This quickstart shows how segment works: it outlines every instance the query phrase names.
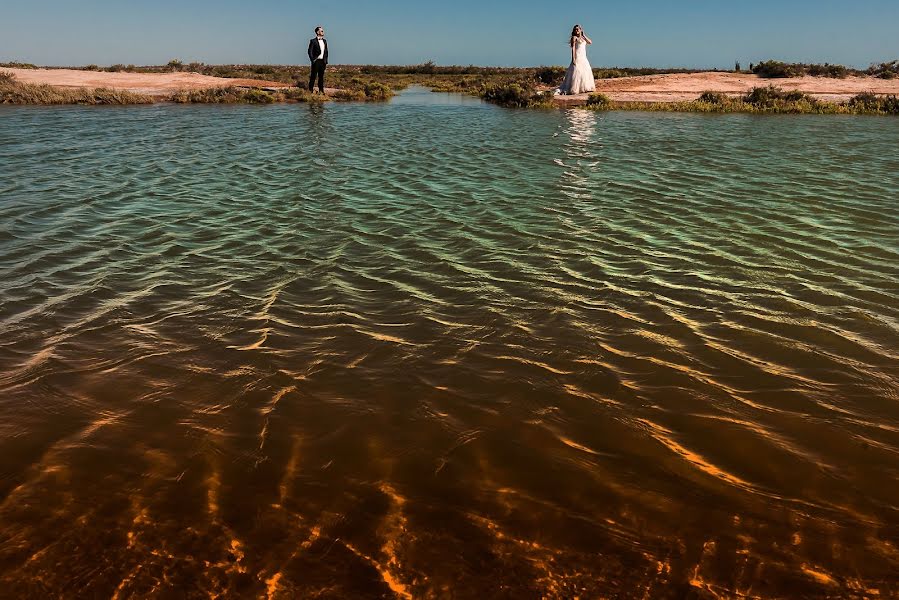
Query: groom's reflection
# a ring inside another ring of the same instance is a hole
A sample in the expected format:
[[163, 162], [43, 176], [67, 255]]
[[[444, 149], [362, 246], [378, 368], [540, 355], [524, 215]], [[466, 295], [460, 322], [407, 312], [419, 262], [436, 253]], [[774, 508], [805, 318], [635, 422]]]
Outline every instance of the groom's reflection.
[[[325, 180], [329, 175], [333, 177], [333, 167], [335, 152], [333, 131], [334, 125], [328, 110], [320, 101], [294, 105], [298, 110], [292, 111], [295, 134], [291, 139], [293, 162], [292, 169], [298, 190], [303, 198], [317, 194], [319, 198], [323, 194], [327, 194], [328, 184]], [[309, 190], [315, 190], [310, 195]]]

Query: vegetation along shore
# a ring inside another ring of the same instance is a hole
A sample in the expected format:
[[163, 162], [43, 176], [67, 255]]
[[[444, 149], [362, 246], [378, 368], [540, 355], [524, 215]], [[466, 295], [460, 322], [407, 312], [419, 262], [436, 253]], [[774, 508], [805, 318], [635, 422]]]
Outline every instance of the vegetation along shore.
[[329, 88], [325, 95], [311, 94], [304, 89], [309, 67], [285, 65], [208, 65], [174, 60], [159, 66], [114, 65], [106, 67], [91, 65], [76, 68], [44, 67], [23, 63], [0, 63], [0, 104], [62, 104], [117, 105], [165, 102], [186, 103], [251, 103], [353, 101], [384, 101], [411, 85], [425, 86], [436, 92], [454, 92], [477, 96], [501, 106], [531, 108], [580, 107], [591, 110], [626, 110], [816, 114], [899, 114], [899, 61], [884, 62], [863, 70], [828, 64], [819, 65], [768, 61], [754, 64], [746, 71], [634, 68], [595, 68], [597, 94], [559, 97], [552, 92], [564, 75], [563, 67], [506, 68], [467, 66], [438, 66], [432, 63], [407, 66], [336, 66], [329, 71]]

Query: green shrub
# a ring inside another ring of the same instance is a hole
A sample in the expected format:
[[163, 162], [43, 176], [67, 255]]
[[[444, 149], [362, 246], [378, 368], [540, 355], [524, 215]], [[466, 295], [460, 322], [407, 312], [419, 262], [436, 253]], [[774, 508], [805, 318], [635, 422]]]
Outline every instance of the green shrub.
[[871, 92], [866, 92], [857, 95], [850, 100], [848, 105], [857, 110], [863, 112], [890, 114], [899, 114], [899, 96], [894, 95], [886, 96], [878, 96]]
[[299, 87], [301, 88], [289, 88], [281, 90], [277, 93], [279, 100], [289, 102], [315, 103], [319, 103], [327, 101], [328, 97], [322, 94], [315, 94], [308, 92], [305, 88]]
[[587, 106], [595, 110], [609, 110], [612, 106], [612, 100], [607, 96], [600, 93], [594, 93], [589, 95], [586, 102]]
[[866, 72], [866, 74], [885, 79], [893, 79], [899, 76], [899, 61], [895, 60], [894, 61], [886, 62], [876, 65], [872, 64]]
[[595, 79], [612, 79], [626, 77], [630, 75], [627, 72], [619, 69], [605, 69], [599, 68], [593, 70]]
[[754, 65], [753, 69], [753, 73], [765, 78], [787, 78], [796, 76], [800, 74], [798, 70], [794, 66], [778, 61], [770, 60]]
[[334, 92], [333, 98], [338, 101], [364, 101], [366, 98], [364, 90], [341, 89]]
[[502, 106], [516, 108], [540, 108], [552, 106], [552, 92], [538, 93], [532, 80], [521, 80], [513, 82], [485, 86], [479, 95], [486, 101]]
[[393, 90], [388, 86], [377, 82], [372, 82], [364, 84], [364, 95], [368, 100], [377, 101], [388, 101], [394, 94]]
[[182, 61], [178, 59], [174, 59], [170, 61], [166, 65], [170, 71], [181, 71], [183, 67]]
[[557, 66], [545, 67], [536, 68], [535, 76], [538, 81], [543, 84], [552, 86], [557, 85], [563, 80], [566, 72], [565, 68]]
[[849, 70], [847, 67], [840, 65], [832, 65], [826, 62], [824, 65], [816, 64], [808, 65], [805, 69], [805, 74], [816, 77], [845, 78], [849, 75]]
[[751, 72], [765, 78], [780, 78], [806, 76], [840, 78], [844, 78], [852, 74], [857, 75], [865, 74], [863, 72], [840, 65], [836, 65], [828, 63], [820, 64], [790, 63], [770, 60], [751, 66]]
[[263, 90], [257, 89], [248, 89], [243, 95], [243, 101], [248, 103], [265, 104], [269, 104], [274, 102], [274, 97], [269, 93]]
[[707, 91], [702, 93], [698, 100], [699, 102], [716, 105], [723, 105], [728, 103], [731, 99], [724, 93], [711, 91]]
[[218, 87], [196, 90], [183, 90], [173, 93], [169, 100], [176, 103], [230, 104], [235, 103], [268, 104], [275, 101], [275, 97], [270, 93], [263, 90], [232, 87]]
[[805, 102], [812, 104], [818, 102], [814, 98], [800, 91], [786, 91], [774, 86], [768, 86], [766, 87], [754, 87], [743, 99], [744, 102], [761, 106], [773, 106], [778, 103], [790, 103]]

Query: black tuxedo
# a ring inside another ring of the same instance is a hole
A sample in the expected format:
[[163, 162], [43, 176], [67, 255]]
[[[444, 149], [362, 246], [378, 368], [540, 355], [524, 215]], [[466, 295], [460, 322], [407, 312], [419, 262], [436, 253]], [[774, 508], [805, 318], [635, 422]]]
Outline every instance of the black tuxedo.
[[[310, 62], [315, 62], [320, 53], [320, 50], [317, 37], [310, 40], [308, 50], [308, 54]], [[327, 40], [323, 38], [324, 48], [324, 54], [323, 59], [326, 66], [328, 63], [328, 45]]]
[[308, 49], [308, 55], [311, 62], [310, 77], [308, 86], [309, 92], [313, 91], [315, 80], [317, 79], [320, 93], [324, 93], [324, 75], [325, 69], [328, 63], [328, 47], [327, 40], [322, 38], [324, 49], [323, 58], [318, 58], [321, 53], [321, 49], [318, 42], [318, 38], [311, 38]]

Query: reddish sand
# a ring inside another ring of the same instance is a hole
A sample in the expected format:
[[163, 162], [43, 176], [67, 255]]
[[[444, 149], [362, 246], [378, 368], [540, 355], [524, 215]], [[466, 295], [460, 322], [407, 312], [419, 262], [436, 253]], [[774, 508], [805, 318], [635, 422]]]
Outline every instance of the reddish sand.
[[[798, 90], [808, 93], [821, 100], [844, 101], [859, 93], [870, 91], [879, 94], [899, 94], [899, 79], [887, 80], [870, 77], [850, 77], [843, 79], [816, 77], [803, 77], [779, 79], [765, 79], [749, 74], [703, 72], [705, 73], [656, 75], [596, 80], [596, 91], [604, 94], [616, 101], [668, 102], [696, 100], [703, 91], [714, 91], [736, 96], [744, 94], [754, 87], [772, 85], [788, 90]], [[569, 96], [559, 96], [556, 101], [561, 105], [576, 105], [585, 102], [588, 94]]]
[[238, 79], [214, 77], [191, 72], [165, 73], [152, 73], [102, 72], [65, 69], [24, 69], [0, 68], [0, 70], [12, 72], [18, 81], [25, 83], [46, 84], [62, 87], [107, 88], [125, 90], [150, 95], [165, 95], [177, 90], [191, 90], [233, 86], [264, 88], [281, 88], [290, 87], [282, 82], [248, 79]]

